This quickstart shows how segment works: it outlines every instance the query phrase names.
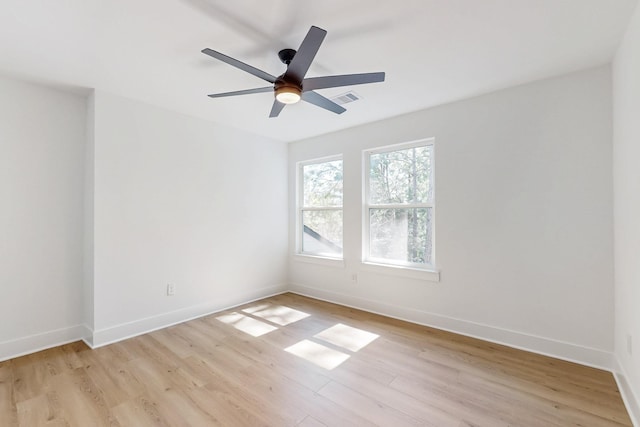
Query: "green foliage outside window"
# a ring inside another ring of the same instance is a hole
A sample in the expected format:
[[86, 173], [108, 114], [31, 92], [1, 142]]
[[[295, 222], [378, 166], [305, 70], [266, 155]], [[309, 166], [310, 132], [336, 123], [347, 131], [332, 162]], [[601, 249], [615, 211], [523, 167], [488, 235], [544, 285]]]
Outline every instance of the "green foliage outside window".
[[432, 226], [433, 208], [429, 205], [433, 204], [433, 175], [432, 171], [433, 145], [426, 145], [393, 151], [371, 154], [369, 158], [369, 207], [370, 243], [369, 251], [370, 257], [418, 264], [432, 264]]
[[302, 252], [324, 255], [341, 255], [343, 243], [343, 224], [342, 217], [343, 189], [343, 160], [335, 160], [326, 162], [304, 165], [302, 169], [303, 197], [302, 222], [303, 226], [302, 233]]

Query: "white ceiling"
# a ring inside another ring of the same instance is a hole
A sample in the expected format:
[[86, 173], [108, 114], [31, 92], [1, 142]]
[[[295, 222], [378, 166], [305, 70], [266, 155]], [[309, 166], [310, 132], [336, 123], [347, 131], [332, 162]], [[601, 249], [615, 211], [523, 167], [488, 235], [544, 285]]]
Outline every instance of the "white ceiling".
[[[538, 79], [604, 64], [611, 60], [637, 0], [398, 0], [391, 2], [373, 2], [369, 0], [227, 0], [2, 0], [0, 11], [0, 72], [60, 87], [94, 88], [285, 141], [297, 140], [417, 110]], [[363, 99], [346, 105], [347, 112], [339, 116], [303, 102], [286, 108], [278, 118], [268, 119], [274, 95], [266, 93], [210, 100], [205, 94], [266, 86], [264, 81], [200, 53], [207, 46], [278, 76], [285, 70], [276, 53], [284, 47], [297, 48], [312, 24], [329, 32], [307, 76], [386, 71], [385, 83], [322, 90], [318, 92], [330, 97], [352, 89]]]

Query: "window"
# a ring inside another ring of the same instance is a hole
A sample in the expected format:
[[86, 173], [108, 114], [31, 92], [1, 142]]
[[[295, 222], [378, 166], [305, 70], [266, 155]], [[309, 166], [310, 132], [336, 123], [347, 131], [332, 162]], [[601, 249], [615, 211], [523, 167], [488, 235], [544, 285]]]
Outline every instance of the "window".
[[298, 253], [336, 258], [341, 258], [343, 253], [343, 162], [341, 158], [300, 163], [298, 179], [299, 185], [298, 214]]
[[433, 239], [434, 219], [433, 140], [424, 140], [416, 142], [378, 149], [365, 152], [365, 204], [364, 261], [368, 262], [429, 269], [434, 267], [434, 250]]

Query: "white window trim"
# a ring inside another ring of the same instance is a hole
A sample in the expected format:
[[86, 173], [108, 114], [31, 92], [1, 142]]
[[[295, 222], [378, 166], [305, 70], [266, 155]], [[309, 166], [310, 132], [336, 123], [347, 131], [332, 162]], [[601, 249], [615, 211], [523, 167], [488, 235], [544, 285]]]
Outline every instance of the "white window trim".
[[393, 276], [398, 277], [402, 277], [433, 282], [440, 282], [440, 271], [432, 268], [415, 268], [391, 264], [382, 264], [366, 261], [361, 262], [361, 269], [364, 271], [368, 271], [373, 273]]
[[[362, 247], [361, 262], [364, 269], [384, 274], [398, 275], [423, 279], [439, 282], [440, 274], [436, 267], [436, 207], [435, 203], [436, 193], [436, 185], [433, 186], [433, 199], [431, 203], [401, 204], [377, 204], [373, 205], [369, 204], [370, 176], [370, 155], [430, 145], [433, 147], [433, 155], [435, 159], [435, 138], [431, 137], [407, 142], [388, 145], [371, 149], [363, 150], [362, 161], [363, 184], [362, 195]], [[393, 262], [388, 260], [369, 257], [370, 249], [370, 215], [368, 210], [372, 208], [386, 208], [429, 207], [433, 209], [432, 214], [432, 264], [425, 264]], [[435, 161], [432, 161], [432, 178], [435, 185]]]
[[292, 258], [294, 261], [304, 263], [315, 264], [329, 267], [342, 268], [346, 267], [343, 258], [335, 258], [317, 255], [314, 255], [302, 253], [295, 253]]
[[343, 197], [342, 206], [338, 207], [307, 207], [303, 206], [304, 199], [303, 172], [304, 166], [340, 160], [343, 162], [343, 190], [344, 188], [344, 163], [343, 154], [329, 156], [296, 162], [296, 211], [295, 234], [295, 255], [294, 259], [305, 262], [316, 263], [333, 266], [344, 266], [344, 246], [342, 256], [333, 256], [326, 254], [303, 253], [302, 246], [303, 211], [311, 211], [315, 210], [319, 211], [332, 210], [343, 212], [343, 246], [344, 244], [344, 192]]

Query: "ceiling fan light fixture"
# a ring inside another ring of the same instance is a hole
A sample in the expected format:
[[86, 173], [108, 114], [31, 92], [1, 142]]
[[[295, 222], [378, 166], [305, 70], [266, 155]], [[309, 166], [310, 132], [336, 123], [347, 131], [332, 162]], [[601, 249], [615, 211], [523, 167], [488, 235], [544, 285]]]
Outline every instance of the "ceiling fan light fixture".
[[301, 90], [294, 86], [280, 86], [275, 89], [275, 96], [276, 100], [284, 104], [293, 104], [299, 102], [301, 99]]

